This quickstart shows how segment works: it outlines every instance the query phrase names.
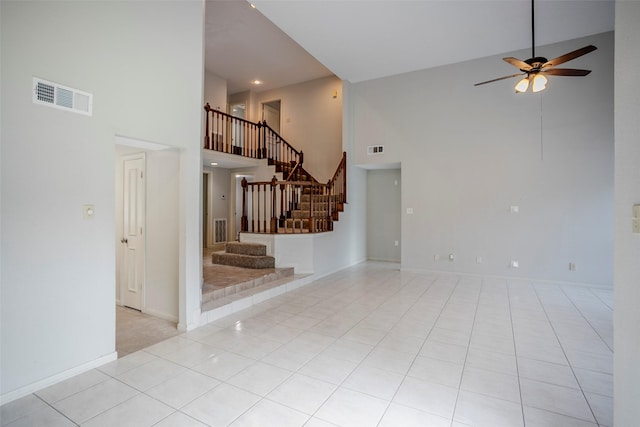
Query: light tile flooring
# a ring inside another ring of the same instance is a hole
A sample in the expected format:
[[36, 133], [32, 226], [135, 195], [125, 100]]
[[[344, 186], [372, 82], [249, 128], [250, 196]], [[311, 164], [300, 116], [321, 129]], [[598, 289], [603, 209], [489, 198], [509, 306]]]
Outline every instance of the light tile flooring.
[[399, 271], [395, 264], [367, 263], [346, 270], [213, 323], [172, 338], [1, 407], [2, 426], [255, 426], [449, 426], [528, 426], [612, 426], [612, 291], [585, 287], [444, 274], [418, 274]]

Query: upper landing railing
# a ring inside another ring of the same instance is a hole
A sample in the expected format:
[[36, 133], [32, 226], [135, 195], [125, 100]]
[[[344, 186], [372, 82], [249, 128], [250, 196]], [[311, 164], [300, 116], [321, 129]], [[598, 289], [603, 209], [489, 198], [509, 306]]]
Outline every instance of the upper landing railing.
[[293, 147], [268, 125], [266, 121], [254, 123], [244, 119], [238, 118], [218, 110], [212, 109], [207, 102], [204, 108], [206, 114], [204, 148], [230, 154], [234, 154], [256, 159], [269, 159], [276, 164], [286, 164], [294, 166], [302, 165], [303, 154]]

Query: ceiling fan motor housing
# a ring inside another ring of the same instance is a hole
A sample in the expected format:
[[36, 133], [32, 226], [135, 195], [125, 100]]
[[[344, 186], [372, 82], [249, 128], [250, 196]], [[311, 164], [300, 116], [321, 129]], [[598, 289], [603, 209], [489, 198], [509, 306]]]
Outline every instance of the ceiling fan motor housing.
[[[533, 57], [535, 58], [531, 58], [524, 61], [525, 62], [531, 66], [534, 70], [538, 70], [549, 61], [546, 58], [542, 57]], [[526, 72], [532, 70], [522, 69], [521, 70], [521, 71]]]

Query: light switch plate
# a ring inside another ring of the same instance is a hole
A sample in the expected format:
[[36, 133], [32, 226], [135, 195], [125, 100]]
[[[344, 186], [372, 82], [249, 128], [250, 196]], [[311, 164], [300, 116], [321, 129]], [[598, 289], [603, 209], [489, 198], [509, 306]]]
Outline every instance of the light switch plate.
[[88, 204], [84, 205], [83, 206], [83, 219], [91, 219], [94, 217], [95, 211], [94, 205]]
[[632, 232], [636, 234], [640, 234], [640, 204], [637, 204], [633, 206], [632, 211]]

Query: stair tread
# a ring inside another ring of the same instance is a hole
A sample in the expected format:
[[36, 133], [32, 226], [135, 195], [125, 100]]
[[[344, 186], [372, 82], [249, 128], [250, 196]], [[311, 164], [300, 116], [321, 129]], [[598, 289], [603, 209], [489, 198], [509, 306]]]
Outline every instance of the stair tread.
[[225, 245], [225, 249], [226, 253], [240, 254], [254, 256], [266, 256], [266, 245], [257, 243], [233, 242], [227, 242]]
[[217, 264], [236, 266], [247, 268], [275, 268], [275, 258], [271, 256], [237, 254], [221, 251], [212, 253], [212, 263]]

